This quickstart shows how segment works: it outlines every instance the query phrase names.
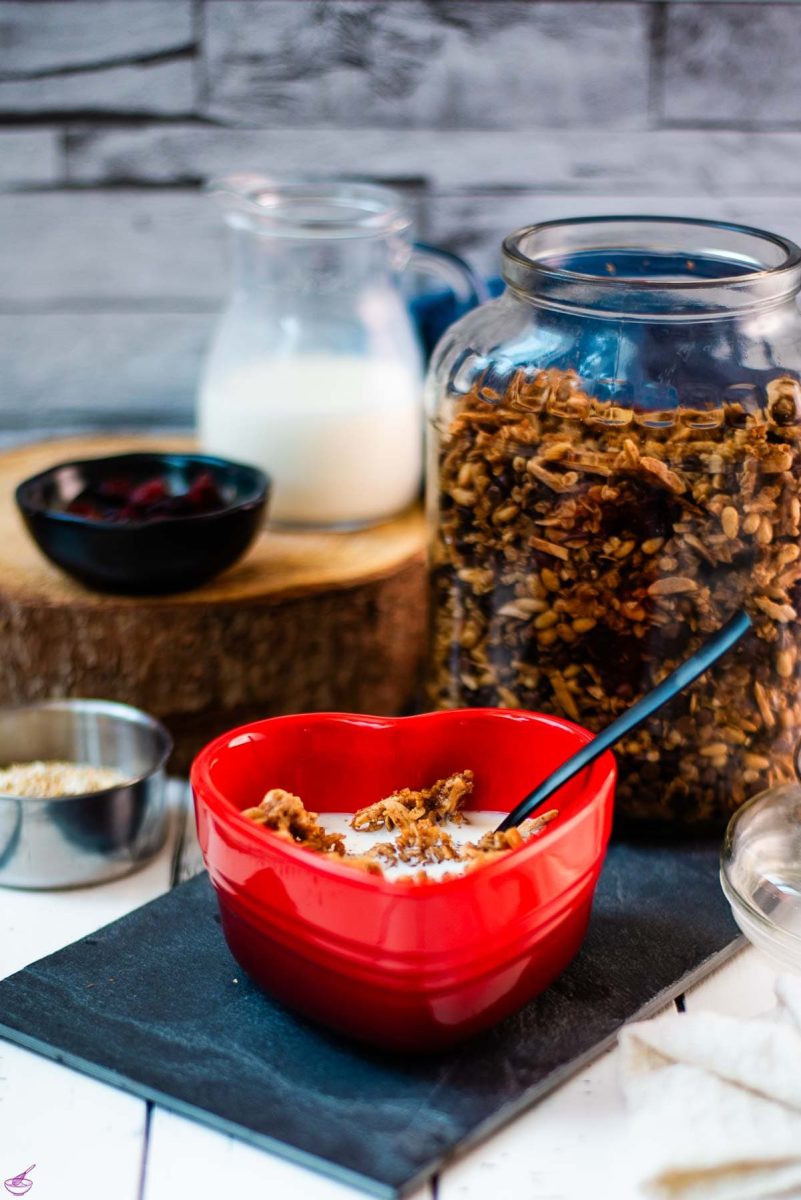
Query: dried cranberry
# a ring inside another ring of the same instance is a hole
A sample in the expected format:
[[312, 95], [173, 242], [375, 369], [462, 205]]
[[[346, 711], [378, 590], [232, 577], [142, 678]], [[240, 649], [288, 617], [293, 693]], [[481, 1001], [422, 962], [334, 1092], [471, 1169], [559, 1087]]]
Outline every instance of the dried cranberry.
[[117, 500], [123, 502], [127, 502], [130, 496], [132, 489], [132, 485], [129, 479], [121, 477], [113, 477], [103, 481], [94, 489], [98, 497], [105, 500]]
[[85, 517], [93, 519], [98, 519], [101, 515], [93, 503], [89, 499], [78, 497], [68, 504], [65, 511], [69, 514]]
[[210, 472], [203, 472], [195, 478], [186, 494], [189, 503], [197, 511], [206, 511], [223, 506], [224, 501], [216, 481]]
[[156, 478], [145, 482], [139, 485], [130, 493], [129, 502], [137, 508], [148, 508], [152, 505], [169, 498], [170, 494], [163, 479]]
[[225, 500], [212, 474], [208, 471], [199, 473], [185, 492], [171, 494], [166, 477], [156, 477], [143, 481], [134, 487], [129, 479], [114, 476], [76, 497], [65, 509], [68, 513], [111, 523], [130, 521], [156, 520], [200, 514], [224, 507]]

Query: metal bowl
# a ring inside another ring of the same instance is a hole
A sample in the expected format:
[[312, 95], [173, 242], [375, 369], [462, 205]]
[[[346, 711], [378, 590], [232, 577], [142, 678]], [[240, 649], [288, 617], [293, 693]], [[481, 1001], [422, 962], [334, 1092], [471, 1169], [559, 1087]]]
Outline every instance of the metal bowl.
[[169, 733], [156, 719], [130, 706], [98, 700], [65, 699], [0, 710], [0, 766], [16, 762], [61, 760], [118, 770], [126, 778], [123, 783], [92, 793], [48, 799], [24, 798], [0, 795], [0, 885], [29, 889], [60, 888], [100, 882], [123, 876], [150, 860], [165, 843], [169, 818], [165, 797], [165, 766], [173, 747]]

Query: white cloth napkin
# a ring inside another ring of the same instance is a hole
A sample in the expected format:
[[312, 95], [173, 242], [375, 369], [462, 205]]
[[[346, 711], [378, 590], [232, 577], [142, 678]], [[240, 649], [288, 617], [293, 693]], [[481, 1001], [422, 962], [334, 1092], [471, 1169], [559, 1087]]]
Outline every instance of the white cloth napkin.
[[745, 1020], [710, 1013], [672, 1014], [623, 1028], [620, 1038], [623, 1090], [632, 1113], [631, 1146], [637, 1177], [645, 1193], [661, 1200], [765, 1200], [769, 1197], [801, 1198], [801, 978], [781, 977], [776, 984], [777, 1006], [767, 1014]]

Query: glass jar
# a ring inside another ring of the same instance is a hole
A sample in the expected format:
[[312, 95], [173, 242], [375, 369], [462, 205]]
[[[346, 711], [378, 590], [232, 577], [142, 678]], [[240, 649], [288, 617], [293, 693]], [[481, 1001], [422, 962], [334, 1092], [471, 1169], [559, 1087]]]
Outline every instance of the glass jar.
[[618, 814], [627, 818], [695, 828], [721, 823], [754, 791], [792, 778], [793, 745], [801, 730], [797, 612], [801, 574], [801, 317], [795, 300], [801, 284], [801, 250], [788, 240], [754, 229], [703, 221], [625, 217], [551, 222], [517, 231], [502, 246], [506, 292], [450, 328], [434, 354], [427, 386], [433, 632], [428, 687], [434, 707], [507, 706], [555, 712], [597, 732], [671, 671], [744, 603], [755, 622], [753, 633], [671, 705], [619, 745]]
[[236, 174], [216, 180], [210, 186], [232, 234], [232, 289], [214, 335], [201, 378], [198, 402], [199, 437], [203, 450], [256, 464], [270, 475], [273, 485], [270, 514], [273, 521], [291, 525], [357, 527], [386, 519], [416, 500], [422, 480], [422, 352], [398, 280], [409, 261], [471, 295], [472, 275], [456, 257], [410, 245], [411, 216], [402, 196], [388, 188], [334, 180], [273, 181], [255, 174]]

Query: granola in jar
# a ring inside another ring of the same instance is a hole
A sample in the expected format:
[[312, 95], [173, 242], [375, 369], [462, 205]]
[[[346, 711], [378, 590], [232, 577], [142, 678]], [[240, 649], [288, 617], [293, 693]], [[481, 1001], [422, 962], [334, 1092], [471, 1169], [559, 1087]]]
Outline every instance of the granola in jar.
[[433, 354], [426, 387], [430, 435], [428, 493], [431, 534], [432, 614], [429, 695], [432, 706], [516, 706], [564, 715], [597, 732], [667, 675], [744, 605], [753, 619], [753, 630], [682, 695], [618, 745], [617, 815], [670, 827], [720, 826], [745, 799], [792, 774], [792, 749], [800, 730], [798, 639], [801, 567], [801, 309], [801, 248], [781, 235], [728, 223], [654, 216], [563, 219], [524, 227], [505, 238], [501, 265], [506, 291], [452, 325]]
[[428, 697], [434, 707], [490, 706], [517, 707], [555, 713], [598, 731], [664, 678], [744, 604], [755, 624], [752, 632], [715, 667], [615, 748], [620, 770], [616, 810], [627, 817], [694, 826], [720, 822], [752, 794], [792, 776], [792, 752], [801, 728], [797, 619], [801, 601], [801, 387], [789, 373], [770, 380], [761, 407], [736, 401], [737, 389], [721, 389], [719, 402], [697, 409], [682, 405], [666, 411], [639, 411], [596, 397], [573, 370], [520, 370], [501, 392], [481, 379], [449, 405], [436, 431], [432, 516], [432, 642]]

